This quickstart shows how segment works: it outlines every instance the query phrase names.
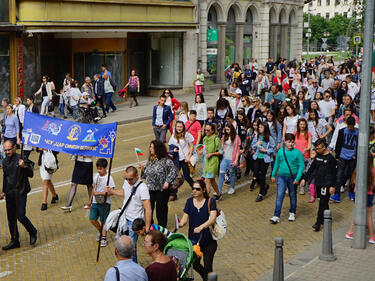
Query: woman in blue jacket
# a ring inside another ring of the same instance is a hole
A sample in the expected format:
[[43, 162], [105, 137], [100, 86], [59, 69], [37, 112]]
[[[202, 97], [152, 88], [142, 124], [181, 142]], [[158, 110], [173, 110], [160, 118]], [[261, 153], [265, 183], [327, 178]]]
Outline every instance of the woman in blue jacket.
[[254, 171], [253, 180], [251, 184], [253, 186], [257, 180], [260, 186], [260, 190], [258, 195], [256, 199], [256, 203], [262, 201], [267, 193], [269, 187], [266, 183], [266, 175], [269, 164], [273, 161], [275, 152], [276, 144], [274, 139], [271, 135], [268, 123], [264, 122], [265, 123], [259, 122], [258, 125], [258, 132], [257, 136], [253, 140], [251, 146], [254, 152], [253, 156], [254, 162]]

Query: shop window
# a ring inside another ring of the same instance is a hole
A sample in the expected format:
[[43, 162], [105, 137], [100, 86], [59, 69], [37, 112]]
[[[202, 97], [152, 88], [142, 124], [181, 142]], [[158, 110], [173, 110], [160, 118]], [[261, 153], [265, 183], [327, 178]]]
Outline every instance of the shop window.
[[326, 19], [329, 19], [330, 15], [330, 13], [328, 11], [326, 14]]
[[10, 78], [9, 57], [9, 37], [5, 35], [0, 35], [0, 99], [5, 98], [9, 98], [10, 96]]
[[212, 6], [209, 10], [208, 17], [208, 21], [207, 23], [208, 27], [207, 34], [207, 72], [209, 73], [208, 82], [209, 83], [216, 83], [217, 79], [217, 60], [218, 42], [218, 38], [217, 17], [216, 9]]
[[326, 5], [329, 6], [330, 6], [330, 0], [326, 0]]
[[9, 0], [0, 0], [0, 22], [9, 22]]
[[150, 52], [150, 60], [151, 70], [150, 77], [151, 87], [182, 87], [182, 33], [150, 33], [150, 43], [151, 47]]
[[231, 64], [235, 62], [236, 42], [236, 23], [235, 14], [233, 9], [231, 6], [228, 13], [228, 17], [226, 27], [225, 48], [225, 66], [231, 65]]
[[318, 0], [317, 2], [317, 6], [321, 6], [321, 0]]

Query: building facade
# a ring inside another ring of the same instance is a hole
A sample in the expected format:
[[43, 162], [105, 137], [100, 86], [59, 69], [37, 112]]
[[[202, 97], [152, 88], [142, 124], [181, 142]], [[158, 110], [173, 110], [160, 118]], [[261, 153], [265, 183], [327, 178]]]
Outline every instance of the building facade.
[[219, 0], [203, 0], [199, 2], [200, 41], [199, 58], [203, 72], [208, 74], [211, 83], [216, 83], [221, 84], [225, 83], [224, 68], [234, 62], [238, 62], [241, 66], [250, 62], [251, 58], [256, 58], [260, 66], [264, 66], [269, 56], [276, 60], [280, 57], [291, 59], [298, 58], [302, 53], [302, 33], [303, 11], [303, 1], [299, 0], [291, 1], [286, 0], [278, 1], [241, 1]]
[[122, 0], [99, 1], [95, 0], [0, 0], [0, 97], [30, 96], [39, 88], [42, 75], [48, 75], [55, 83], [57, 91], [61, 88], [65, 73], [70, 73], [82, 85], [85, 76], [90, 76], [101, 71], [100, 67], [103, 63], [107, 65], [119, 87], [126, 85], [131, 69], [135, 69], [141, 80], [141, 94], [159, 94], [162, 88], [171, 88], [175, 92], [192, 92], [196, 69], [201, 68], [210, 85], [225, 85], [224, 69], [233, 62], [248, 63], [253, 56], [263, 66], [269, 56], [274, 58], [283, 57], [290, 59], [300, 57], [302, 50], [302, 30], [303, 0], [297, 0], [247, 1], [213, 0], [166, 0], [162, 1]]
[[340, 15], [347, 17], [352, 17], [353, 9], [353, 0], [313, 0], [304, 6], [304, 13], [308, 13], [315, 15], [321, 16], [328, 19]]

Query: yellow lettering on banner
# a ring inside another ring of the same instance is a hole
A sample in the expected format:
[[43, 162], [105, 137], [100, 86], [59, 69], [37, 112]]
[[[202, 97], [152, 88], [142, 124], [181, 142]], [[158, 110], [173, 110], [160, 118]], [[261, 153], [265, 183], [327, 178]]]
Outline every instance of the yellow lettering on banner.
[[45, 141], [48, 145], [52, 145], [54, 143], [52, 142], [54, 141], [45, 139]]
[[56, 147], [63, 147], [64, 145], [64, 143], [58, 142], [57, 142], [53, 145]]

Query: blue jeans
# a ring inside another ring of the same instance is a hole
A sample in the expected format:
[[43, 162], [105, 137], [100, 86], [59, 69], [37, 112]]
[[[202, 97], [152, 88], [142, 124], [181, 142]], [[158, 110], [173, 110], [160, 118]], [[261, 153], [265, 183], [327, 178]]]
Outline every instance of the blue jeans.
[[113, 93], [105, 93], [106, 109], [105, 107], [106, 111], [106, 112], [110, 112], [109, 111], [110, 106], [112, 109], [112, 110], [116, 110], [116, 108], [114, 104], [113, 103], [112, 99]]
[[129, 236], [132, 240], [134, 245], [134, 253], [132, 257], [133, 262], [137, 263], [137, 245], [138, 235], [137, 233], [132, 231], [132, 224], [133, 222], [129, 220], [127, 220], [127, 225], [129, 233], [128, 237]]
[[73, 119], [76, 120], [78, 119], [78, 105], [73, 105], [75, 106], [71, 106], [71, 108], [73, 112]]
[[286, 188], [288, 187], [289, 194], [290, 200], [290, 207], [289, 212], [292, 213], [296, 214], [297, 199], [296, 194], [296, 188], [294, 184], [293, 185], [294, 178], [290, 177], [286, 177], [279, 174], [277, 178], [277, 190], [276, 205], [274, 213], [274, 216], [280, 217], [283, 201], [285, 194]]
[[236, 177], [235, 173], [235, 169], [229, 165], [232, 163], [232, 160], [230, 160], [223, 158], [220, 164], [220, 167], [218, 187], [220, 192], [222, 191], [222, 187], [224, 182], [224, 178], [226, 170], [229, 169], [230, 171], [230, 182], [231, 180], [230, 187], [232, 189], [234, 189], [235, 185]]
[[64, 103], [59, 103], [59, 109], [60, 115], [64, 115]]

